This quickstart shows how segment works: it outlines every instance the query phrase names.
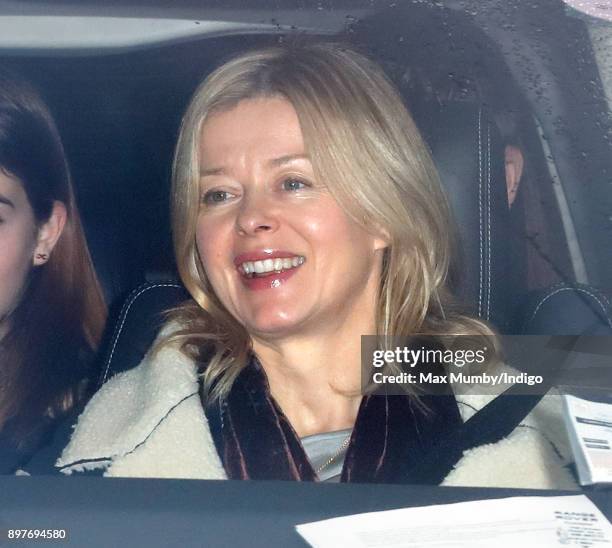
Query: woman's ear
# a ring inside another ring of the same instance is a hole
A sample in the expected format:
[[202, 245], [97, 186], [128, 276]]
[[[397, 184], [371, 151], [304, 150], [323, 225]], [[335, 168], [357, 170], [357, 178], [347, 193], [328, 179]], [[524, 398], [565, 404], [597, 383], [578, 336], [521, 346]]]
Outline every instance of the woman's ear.
[[386, 248], [390, 246], [391, 240], [388, 230], [383, 227], [381, 223], [369, 220], [367, 216], [363, 215], [361, 218], [361, 224], [370, 237], [373, 245], [373, 250], [375, 251]]
[[378, 250], [387, 248], [390, 244], [390, 237], [388, 231], [382, 228], [383, 227], [378, 227], [375, 234], [374, 239], [374, 250]]
[[511, 208], [516, 197], [523, 172], [524, 164], [524, 158], [522, 152], [518, 147], [511, 145], [507, 145], [505, 148], [505, 171], [507, 187], [508, 204]]
[[38, 228], [37, 241], [33, 256], [33, 265], [36, 266], [42, 265], [48, 261], [53, 250], [62, 233], [66, 223], [67, 215], [66, 207], [64, 203], [59, 201], [55, 201], [49, 219]]

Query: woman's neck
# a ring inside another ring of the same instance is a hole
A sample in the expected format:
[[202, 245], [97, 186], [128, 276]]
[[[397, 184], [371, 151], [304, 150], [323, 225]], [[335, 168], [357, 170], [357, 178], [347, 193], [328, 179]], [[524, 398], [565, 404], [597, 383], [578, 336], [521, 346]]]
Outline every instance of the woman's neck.
[[361, 335], [375, 333], [375, 319], [354, 318], [350, 321], [342, 321], [334, 330], [290, 337], [271, 342], [253, 339], [253, 347], [267, 376], [272, 395], [300, 437], [317, 433], [349, 428], [353, 426], [361, 400]]

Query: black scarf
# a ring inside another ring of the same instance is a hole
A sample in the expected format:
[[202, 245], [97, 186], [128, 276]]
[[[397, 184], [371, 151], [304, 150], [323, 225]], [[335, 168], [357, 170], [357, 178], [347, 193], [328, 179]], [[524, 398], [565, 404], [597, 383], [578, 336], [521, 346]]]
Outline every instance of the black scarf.
[[[451, 469], [455, 461], [423, 470], [423, 465], [439, 452], [436, 448], [439, 442], [458, 432], [463, 425], [454, 396], [447, 394], [420, 396], [420, 404], [411, 396], [368, 395], [363, 397], [348, 447], [341, 476], [341, 482], [408, 483], [440, 483]], [[221, 403], [209, 406], [206, 411], [215, 444], [229, 479], [284, 480], [298, 480], [317, 481], [317, 477], [294, 430], [270, 393], [265, 374], [257, 359], [253, 358], [236, 380], [227, 398]]]

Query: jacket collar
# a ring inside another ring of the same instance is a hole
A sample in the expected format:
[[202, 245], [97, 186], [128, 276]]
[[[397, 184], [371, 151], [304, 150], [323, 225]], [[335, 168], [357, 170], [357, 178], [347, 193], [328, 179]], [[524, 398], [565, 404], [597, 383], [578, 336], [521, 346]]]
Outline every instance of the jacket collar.
[[[226, 477], [214, 445], [198, 396], [199, 390], [196, 365], [175, 348], [166, 347], [155, 353], [148, 353], [139, 366], [108, 381], [91, 400], [80, 417], [71, 440], [56, 464], [64, 472], [108, 468], [109, 475], [146, 477], [188, 477], [204, 479], [220, 479]], [[550, 445], [534, 427], [537, 421], [529, 428], [518, 428], [519, 433], [495, 444], [474, 448], [467, 452], [444, 481], [444, 485], [467, 485], [553, 488], [575, 488], [575, 484], [565, 469], [559, 467], [558, 457], [551, 455]], [[459, 406], [465, 419], [485, 403], [481, 397], [463, 397]], [[550, 420], [560, 414], [554, 410], [544, 409], [546, 432], [550, 431]], [[181, 427], [188, 429], [180, 433], [178, 445], [175, 436], [159, 435], [165, 426], [169, 432]], [[137, 459], [130, 459], [146, 447], [150, 448]], [[522, 470], [521, 476], [507, 472], [516, 468]], [[167, 327], [159, 337], [168, 333]]]
[[164, 347], [156, 352], [150, 352], [136, 368], [117, 375], [107, 382], [93, 397], [79, 418], [72, 438], [55, 465], [68, 472], [72, 469], [105, 467], [115, 458], [129, 454], [145, 442], [157, 427], [175, 409], [185, 401], [198, 396], [199, 387], [195, 364], [175, 347]]

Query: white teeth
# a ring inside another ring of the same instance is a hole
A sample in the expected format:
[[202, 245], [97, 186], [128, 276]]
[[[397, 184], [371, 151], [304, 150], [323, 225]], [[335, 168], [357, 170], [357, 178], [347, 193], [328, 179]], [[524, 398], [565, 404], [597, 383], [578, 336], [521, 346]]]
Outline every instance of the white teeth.
[[268, 259], [256, 261], [247, 261], [241, 264], [241, 268], [243, 273], [248, 276], [253, 276], [256, 274], [264, 274], [269, 272], [287, 270], [299, 266], [305, 262], [305, 257], [301, 256], [295, 256], [291, 258], [282, 258]]

